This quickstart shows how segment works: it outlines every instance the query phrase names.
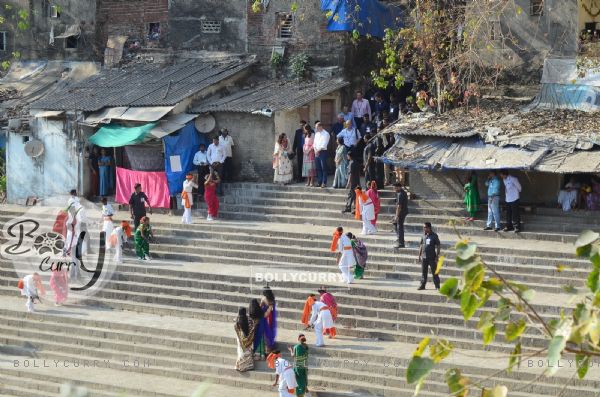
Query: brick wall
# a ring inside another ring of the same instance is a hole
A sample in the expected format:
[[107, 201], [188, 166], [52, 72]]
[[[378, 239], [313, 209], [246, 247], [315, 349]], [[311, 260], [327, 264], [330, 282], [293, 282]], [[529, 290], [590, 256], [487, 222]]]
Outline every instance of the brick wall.
[[135, 38], [145, 42], [148, 34], [148, 23], [160, 22], [161, 32], [161, 43], [164, 43], [169, 31], [168, 27], [169, 13], [169, 0], [98, 0], [97, 9], [97, 15], [98, 37], [103, 49], [108, 35], [128, 35], [131, 39]]
[[[247, 30], [248, 34], [248, 51], [257, 55], [262, 64], [264, 69], [268, 69], [273, 46], [286, 46], [286, 60], [296, 53], [307, 53], [310, 58], [310, 66], [344, 66], [347, 42], [345, 33], [327, 32], [326, 27], [326, 18], [320, 8], [320, 0], [307, 0], [300, 2], [289, 0], [281, 0], [279, 1], [271, 1], [267, 9], [257, 13], [253, 12], [251, 8], [251, 2], [248, 2]], [[298, 9], [294, 14], [292, 38], [286, 39], [277, 38], [278, 28], [278, 13], [290, 13], [292, 3], [297, 3]]]

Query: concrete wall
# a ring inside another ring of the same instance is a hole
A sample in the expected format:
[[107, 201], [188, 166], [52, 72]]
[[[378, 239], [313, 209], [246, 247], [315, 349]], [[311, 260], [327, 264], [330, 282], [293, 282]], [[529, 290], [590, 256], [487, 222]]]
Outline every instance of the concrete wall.
[[[64, 121], [37, 118], [32, 125], [33, 133], [28, 135], [8, 133], [6, 156], [7, 156], [7, 199], [9, 203], [24, 204], [27, 196], [35, 196], [41, 198], [67, 194], [70, 189], [78, 188], [78, 174], [80, 170], [80, 160], [76, 140], [64, 132]], [[23, 136], [42, 141], [45, 148], [44, 154], [38, 159], [32, 159], [25, 154]]]
[[[458, 180], [465, 181], [468, 173], [460, 171], [413, 171], [409, 171], [409, 183], [411, 191], [424, 198], [453, 199], [462, 199], [464, 195], [463, 187]], [[516, 171], [511, 173], [518, 178], [523, 188], [521, 196], [521, 201], [527, 203], [554, 205], [560, 186], [562, 180], [562, 176], [558, 174], [535, 172], [526, 172]], [[483, 198], [487, 197], [487, 191], [484, 183], [487, 177], [487, 172], [478, 172], [478, 177], [480, 196]]]
[[[246, 20], [247, 5], [245, 1], [239, 0], [179, 0], [172, 1], [169, 13], [169, 22], [170, 30], [168, 42], [174, 49], [185, 49], [219, 51], [229, 51], [243, 54], [247, 49]], [[203, 21], [217, 21], [221, 23], [221, 33], [204, 33], [202, 27]]]
[[233, 150], [234, 180], [247, 179], [257, 179], [261, 181], [272, 181], [273, 177], [272, 161], [272, 157], [275, 139], [275, 131], [273, 118], [245, 113], [213, 113], [216, 121], [216, 129], [209, 137], [213, 137], [220, 128], [228, 128], [235, 144]]

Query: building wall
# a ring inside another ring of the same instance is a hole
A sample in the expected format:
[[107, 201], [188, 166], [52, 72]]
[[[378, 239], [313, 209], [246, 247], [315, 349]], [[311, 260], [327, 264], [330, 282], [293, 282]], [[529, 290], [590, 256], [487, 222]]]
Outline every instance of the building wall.
[[[96, 59], [95, 42], [95, 28], [96, 0], [57, 0], [53, 1], [45, 0], [30, 1], [26, 0], [13, 0], [0, 2], [0, 14], [8, 22], [0, 28], [0, 31], [7, 31], [7, 37], [10, 49], [0, 54], [1, 58], [8, 59], [13, 51], [19, 51], [22, 59], [31, 60], [41, 59], [88, 60]], [[66, 39], [55, 39], [54, 44], [50, 44], [50, 34], [52, 30], [55, 37], [61, 35], [70, 25], [79, 25], [82, 33], [77, 40], [77, 48], [66, 48]], [[19, 30], [16, 26], [13, 15], [22, 9], [28, 13], [27, 22], [30, 26], [24, 30]], [[50, 5], [59, 6], [60, 16], [56, 18], [52, 17]], [[6, 4], [12, 5], [12, 9], [5, 9]]]
[[[585, 27], [585, 23], [590, 22], [596, 22], [596, 23], [600, 22], [600, 15], [594, 17], [593, 15], [600, 10], [595, 6], [591, 6], [591, 2], [588, 0], [578, 0], [579, 19], [578, 26], [578, 31], [581, 32]], [[584, 3], [592, 13], [590, 16], [583, 7]], [[598, 23], [595, 28], [599, 28]]]
[[149, 45], [148, 36], [149, 23], [160, 23], [161, 35], [160, 42], [156, 45], [164, 45], [167, 39], [169, 32], [169, 0], [97, 0], [97, 22], [98, 28], [96, 32], [97, 35], [99, 48], [105, 48], [108, 35], [127, 35], [131, 39], [138, 40], [145, 45]]
[[[239, 53], [244, 53], [247, 47], [246, 20], [247, 5], [245, 1], [237, 0], [180, 0], [171, 2], [169, 13], [169, 21], [170, 31], [168, 40], [170, 45], [176, 49], [206, 50], [213, 51], [227, 51]], [[207, 21], [215, 21], [220, 22], [221, 33], [211, 33], [203, 32], [203, 24]]]
[[[463, 199], [464, 195], [463, 185], [459, 181], [465, 181], [467, 176], [467, 172], [459, 171], [421, 171], [411, 170], [409, 173], [409, 184], [411, 191], [423, 198], [444, 199], [455, 199], [459, 200]], [[518, 178], [522, 186], [521, 201], [527, 203], [554, 205], [556, 200], [562, 179], [562, 175], [549, 173], [516, 171], [511, 173]], [[487, 197], [487, 191], [485, 185], [485, 181], [487, 177], [487, 172], [482, 171], [478, 173], [478, 185], [481, 198]], [[504, 194], [504, 188], [501, 193]]]
[[491, 64], [500, 62], [516, 68], [509, 77], [511, 82], [538, 83], [540, 78], [544, 60], [547, 56], [558, 57], [573, 57], [577, 54], [579, 13], [577, 0], [544, 0], [543, 15], [531, 15], [531, 0], [515, 0], [515, 6], [521, 9], [520, 13], [510, 6], [500, 18], [502, 33], [507, 37], [514, 37], [515, 43], [508, 39], [503, 48], [497, 48], [490, 52], [485, 50], [481, 51]]
[[[63, 120], [52, 120], [37, 118], [32, 125], [33, 133], [29, 135], [8, 133], [6, 156], [7, 160], [6, 164], [7, 184], [7, 202], [17, 204], [24, 204], [28, 196], [34, 196], [40, 198], [46, 198], [59, 195], [65, 195], [70, 189], [78, 188], [78, 174], [81, 170], [79, 153], [77, 149], [77, 141], [64, 132], [65, 125]], [[40, 140], [44, 144], [45, 150], [43, 155], [38, 159], [32, 159], [25, 154], [23, 136]]]
[[234, 141], [233, 155], [234, 179], [239, 180], [247, 180], [272, 181], [273, 176], [272, 161], [272, 157], [275, 139], [275, 132], [273, 119], [265, 116], [242, 113], [219, 112], [213, 114], [216, 121], [216, 128], [214, 132], [208, 135], [212, 138], [220, 128], [228, 128]]
[[[305, 0], [300, 2], [292, 0], [269, 1], [267, 9], [256, 13], [251, 10], [251, 1], [248, 1], [248, 52], [257, 54], [262, 66], [263, 71], [269, 70], [271, 55], [274, 47], [285, 47], [285, 59], [288, 60], [294, 54], [306, 53], [310, 58], [310, 66], [336, 66], [343, 68], [345, 60], [345, 50], [347, 39], [347, 33], [327, 32], [326, 27], [326, 19], [320, 8], [320, 0]], [[293, 17], [292, 38], [286, 39], [278, 39], [278, 13], [289, 13], [293, 3], [297, 4], [298, 8]]]

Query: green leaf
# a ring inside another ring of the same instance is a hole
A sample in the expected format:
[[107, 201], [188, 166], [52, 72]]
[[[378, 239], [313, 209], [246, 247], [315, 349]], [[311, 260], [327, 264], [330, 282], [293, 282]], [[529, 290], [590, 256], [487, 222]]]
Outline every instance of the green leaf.
[[465, 320], [470, 319], [478, 308], [478, 302], [476, 297], [471, 292], [467, 290], [463, 290], [461, 294], [461, 311], [463, 312], [463, 316]]
[[465, 261], [471, 258], [475, 255], [477, 246], [473, 243], [467, 242], [458, 242], [455, 247], [456, 251], [457, 257]]
[[466, 397], [468, 394], [468, 386], [470, 382], [467, 378], [463, 376], [460, 370], [453, 368], [446, 371], [445, 375], [445, 379], [448, 385], [450, 392], [452, 396], [461, 397]]
[[490, 278], [487, 280], [483, 281], [481, 286], [484, 288], [489, 289], [495, 292], [500, 292], [504, 289], [504, 285], [502, 281], [500, 279], [496, 278]]
[[430, 357], [434, 362], [436, 364], [440, 362], [444, 359], [452, 352], [453, 346], [449, 341], [441, 339], [443, 340], [438, 340], [435, 344], [430, 346]]
[[521, 294], [521, 297], [527, 302], [531, 302], [531, 301], [535, 295], [535, 290], [529, 289], [528, 289]]
[[505, 330], [505, 335], [507, 342], [511, 342], [518, 338], [526, 329], [526, 321], [522, 317], [519, 321], [515, 322], [513, 321], [507, 324]]
[[577, 372], [579, 379], [583, 379], [586, 375], [588, 371], [589, 367], [590, 356], [581, 354], [576, 354], [576, 358]]
[[510, 373], [515, 366], [519, 367], [520, 365], [520, 358], [522, 351], [522, 347], [521, 342], [518, 342], [515, 346], [515, 347], [511, 353], [509, 359], [509, 364], [507, 370]]
[[295, 2], [294, 1], [291, 5], [291, 12], [294, 13], [298, 10], [298, 4]]
[[489, 312], [485, 311], [487, 312], [483, 312], [480, 316], [480, 319], [476, 327], [478, 330], [482, 330], [489, 327], [493, 325], [493, 315]]
[[455, 260], [457, 265], [461, 270], [466, 271], [467, 271], [481, 263], [479, 257], [475, 256], [472, 257], [465, 260], [464, 260], [458, 257], [457, 256]]
[[518, 6], [517, 5], [516, 11], [517, 15], [518, 15], [522, 14], [523, 10], [522, 7]]
[[434, 361], [428, 358], [418, 357], [413, 357], [409, 363], [406, 373], [407, 381], [408, 384], [412, 384], [424, 380], [426, 376], [430, 373], [434, 366]]
[[584, 230], [578, 237], [575, 243], [575, 247], [578, 248], [591, 245], [594, 242], [600, 238], [600, 234], [591, 230]]
[[567, 342], [567, 338], [563, 336], [556, 336], [552, 338], [548, 347], [548, 367], [544, 373], [548, 376], [552, 376], [557, 370], [557, 366], [559, 361], [561, 357], [561, 354], [565, 347]]
[[564, 291], [569, 294], [578, 294], [578, 291], [574, 286], [570, 285], [565, 285], [563, 286], [562, 287], [563, 291]]
[[590, 272], [586, 284], [590, 291], [595, 294], [599, 290], [600, 282], [599, 284], [600, 278], [600, 270], [596, 269], [595, 269]]
[[497, 331], [495, 325], [491, 325], [491, 326], [484, 329], [483, 330], [483, 339], [484, 345], [487, 345], [491, 343], [494, 339]]
[[201, 397], [205, 396], [210, 387], [210, 384], [206, 383], [203, 383], [196, 389], [192, 395], [192, 397]]
[[465, 288], [469, 288], [471, 291], [476, 292], [480, 288], [482, 283], [485, 276], [485, 270], [483, 265], [479, 264], [464, 272], [465, 282]]
[[421, 357], [424, 351], [428, 345], [430, 341], [430, 339], [429, 337], [425, 337], [419, 344], [417, 348], [413, 354], [413, 357]]
[[579, 257], [589, 257], [591, 253], [592, 249], [591, 245], [587, 245], [585, 246], [584, 246], [576, 248], [576, 255]]
[[491, 389], [483, 389], [482, 392], [482, 397], [506, 397], [508, 394], [508, 390], [506, 386], [502, 385], [498, 385]]
[[459, 282], [457, 278], [449, 278], [444, 282], [440, 288], [440, 293], [445, 296], [449, 298], [455, 298], [457, 293], [458, 289]]

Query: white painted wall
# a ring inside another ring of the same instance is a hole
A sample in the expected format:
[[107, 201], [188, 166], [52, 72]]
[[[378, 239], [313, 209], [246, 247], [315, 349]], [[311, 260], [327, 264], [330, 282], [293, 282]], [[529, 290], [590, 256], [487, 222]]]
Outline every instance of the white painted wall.
[[[7, 139], [7, 199], [9, 203], [24, 204], [28, 196], [34, 196], [42, 199], [57, 195], [66, 195], [70, 189], [78, 188], [79, 158], [75, 139], [69, 139], [63, 129], [63, 120], [50, 120], [43, 118], [34, 118], [31, 127], [32, 133], [29, 135], [9, 133]], [[45, 149], [43, 155], [38, 159], [31, 159], [25, 153], [24, 148], [25, 144], [23, 140], [24, 136], [42, 141]]]

